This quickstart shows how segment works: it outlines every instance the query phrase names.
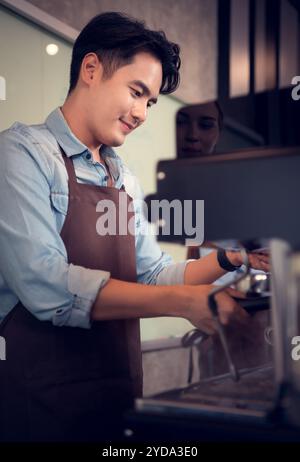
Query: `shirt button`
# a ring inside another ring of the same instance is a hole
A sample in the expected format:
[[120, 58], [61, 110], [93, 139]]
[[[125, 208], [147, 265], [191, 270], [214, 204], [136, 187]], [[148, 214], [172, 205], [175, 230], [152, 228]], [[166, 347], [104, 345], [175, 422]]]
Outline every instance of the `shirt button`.
[[106, 175], [104, 178], [105, 181], [108, 181], [109, 177]]
[[89, 159], [87, 160], [91, 159], [91, 155], [89, 152], [86, 156], [86, 159]]

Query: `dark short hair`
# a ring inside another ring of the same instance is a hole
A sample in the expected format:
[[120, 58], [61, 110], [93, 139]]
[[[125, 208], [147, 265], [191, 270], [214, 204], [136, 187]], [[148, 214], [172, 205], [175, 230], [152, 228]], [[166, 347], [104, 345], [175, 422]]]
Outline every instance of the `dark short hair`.
[[77, 83], [80, 71], [82, 61], [86, 54], [93, 52], [97, 54], [104, 68], [104, 78], [109, 78], [119, 68], [124, 65], [129, 64], [133, 61], [135, 55], [140, 52], [147, 52], [153, 55], [161, 62], [163, 76], [160, 91], [161, 94], [168, 94], [174, 92], [179, 84], [179, 70], [181, 61], [179, 55], [180, 49], [178, 45], [167, 40], [165, 33], [162, 31], [154, 31], [146, 28], [145, 23], [120, 13], [112, 12], [108, 12], [96, 16], [86, 25], [77, 38], [74, 44], [71, 64], [69, 93], [74, 89]]

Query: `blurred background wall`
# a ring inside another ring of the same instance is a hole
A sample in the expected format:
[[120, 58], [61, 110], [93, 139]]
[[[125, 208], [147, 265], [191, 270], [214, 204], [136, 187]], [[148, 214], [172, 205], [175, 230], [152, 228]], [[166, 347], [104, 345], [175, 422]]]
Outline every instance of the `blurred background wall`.
[[216, 32], [217, 24], [217, 0], [128, 0], [124, 3], [124, 0], [30, 0], [31, 3], [76, 29], [80, 30], [94, 15], [107, 11], [117, 11], [126, 13], [146, 22], [150, 28], [164, 30], [170, 40], [180, 44], [182, 55], [181, 85], [176, 94], [177, 97], [186, 102], [197, 102], [216, 98], [217, 36]]

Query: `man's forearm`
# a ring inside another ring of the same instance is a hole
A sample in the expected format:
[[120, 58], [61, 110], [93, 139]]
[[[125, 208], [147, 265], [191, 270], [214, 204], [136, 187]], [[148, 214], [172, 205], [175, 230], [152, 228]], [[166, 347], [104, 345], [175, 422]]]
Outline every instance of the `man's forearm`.
[[98, 294], [91, 312], [91, 318], [94, 320], [111, 320], [116, 319], [143, 318], [165, 316], [185, 317], [187, 313], [189, 302], [187, 292], [182, 286], [164, 286], [146, 285], [121, 281], [114, 279], [110, 279], [108, 283], [101, 290]]

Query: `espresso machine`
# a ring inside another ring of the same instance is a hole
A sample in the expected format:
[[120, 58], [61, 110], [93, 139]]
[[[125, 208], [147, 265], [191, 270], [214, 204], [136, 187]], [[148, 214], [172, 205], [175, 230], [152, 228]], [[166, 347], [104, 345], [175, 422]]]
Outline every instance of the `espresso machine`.
[[[244, 440], [269, 441], [300, 441], [300, 346], [298, 362], [297, 343], [300, 339], [300, 218], [298, 207], [300, 194], [300, 147], [286, 148], [262, 148], [248, 149], [216, 156], [160, 161], [157, 167], [157, 193], [148, 198], [148, 204], [153, 200], [203, 201], [204, 213], [204, 240], [215, 241], [229, 239], [239, 241], [245, 250], [245, 274], [238, 277], [239, 289], [245, 289], [249, 296], [239, 301], [249, 313], [259, 310], [269, 310], [270, 326], [268, 337], [271, 348], [271, 361], [255, 367], [244, 367], [235, 363], [226, 332], [220, 324], [218, 331], [228, 370], [216, 376], [203, 379], [184, 388], [172, 390], [154, 396], [135, 400], [135, 410], [127, 415], [126, 432], [130, 439], [143, 440], [144, 435], [152, 435], [153, 440], [175, 440], [180, 431], [181, 440], [214, 441]], [[257, 247], [265, 247], [267, 241], [271, 259], [271, 287], [266, 287], [266, 279], [247, 281], [247, 252]], [[173, 233], [174, 224], [170, 213], [170, 223], [159, 220], [161, 240], [175, 242], [193, 241], [193, 236], [187, 235], [183, 229], [181, 235]], [[217, 287], [209, 296], [209, 305], [218, 323], [218, 311], [214, 297], [223, 287]], [[165, 225], [172, 231], [168, 235], [162, 231]], [[255, 288], [256, 294], [249, 294], [249, 288]], [[152, 218], [148, 206], [148, 218]]]

